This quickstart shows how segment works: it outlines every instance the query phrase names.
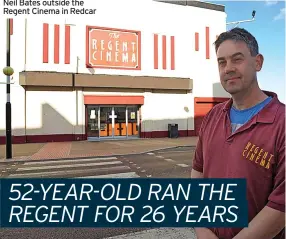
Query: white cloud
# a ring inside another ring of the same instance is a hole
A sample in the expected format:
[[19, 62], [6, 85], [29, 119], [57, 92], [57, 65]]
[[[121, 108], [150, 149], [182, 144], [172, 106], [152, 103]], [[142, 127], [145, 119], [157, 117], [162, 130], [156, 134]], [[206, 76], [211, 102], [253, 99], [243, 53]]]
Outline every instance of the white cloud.
[[281, 8], [283, 9], [280, 9], [280, 13], [274, 17], [275, 22], [277, 20], [284, 19], [285, 17], [285, 8]]
[[268, 6], [276, 5], [278, 2], [279, 1], [273, 0], [265, 0], [265, 4]]

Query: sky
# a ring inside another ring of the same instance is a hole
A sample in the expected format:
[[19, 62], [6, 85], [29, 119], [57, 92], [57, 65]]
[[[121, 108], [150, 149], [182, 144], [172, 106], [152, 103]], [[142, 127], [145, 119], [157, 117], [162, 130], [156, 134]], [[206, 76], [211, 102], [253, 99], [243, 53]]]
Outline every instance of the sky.
[[[225, 10], [227, 14], [227, 22], [229, 22], [252, 19], [252, 10], [256, 11], [255, 21], [242, 23], [238, 27], [244, 28], [252, 33], [256, 37], [259, 46], [260, 52], [264, 57], [264, 64], [262, 70], [258, 74], [258, 81], [261, 89], [271, 91], [276, 93], [280, 101], [284, 103], [286, 99], [285, 94], [285, 1], [263, 0], [265, 1], [205, 1], [217, 4], [225, 5]], [[236, 25], [228, 25], [227, 28], [228, 30]]]

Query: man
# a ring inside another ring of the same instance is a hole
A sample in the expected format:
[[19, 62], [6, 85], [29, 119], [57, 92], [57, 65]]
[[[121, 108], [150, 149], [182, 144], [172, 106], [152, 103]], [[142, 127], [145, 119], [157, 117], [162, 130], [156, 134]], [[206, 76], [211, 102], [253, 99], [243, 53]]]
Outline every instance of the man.
[[[264, 59], [260, 53], [256, 39], [244, 29], [235, 28], [227, 32], [222, 33], [215, 42], [215, 46], [221, 83], [223, 87], [232, 97], [229, 101], [217, 105], [205, 116], [200, 129], [198, 142], [193, 162], [191, 178], [247, 178], [247, 193], [249, 217], [249, 224], [247, 228], [195, 228], [198, 239], [274, 239], [284, 239], [285, 213], [285, 105], [279, 101], [276, 94], [268, 91], [262, 91], [259, 87], [256, 74], [261, 70]], [[272, 79], [268, 79], [275, 84], [275, 73]]]

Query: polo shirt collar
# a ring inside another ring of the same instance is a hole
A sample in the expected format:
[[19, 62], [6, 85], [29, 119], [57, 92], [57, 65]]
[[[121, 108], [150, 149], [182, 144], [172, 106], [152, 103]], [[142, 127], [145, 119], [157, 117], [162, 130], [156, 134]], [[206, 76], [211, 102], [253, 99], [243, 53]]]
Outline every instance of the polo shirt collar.
[[[277, 94], [273, 92], [267, 91], [263, 91], [265, 94], [272, 97], [272, 99], [269, 104], [264, 107], [257, 115], [257, 117], [255, 117], [256, 121], [256, 122], [267, 123], [273, 123], [279, 106], [280, 102], [278, 99]], [[222, 108], [224, 112], [228, 112], [231, 108], [233, 101], [231, 97], [225, 104], [226, 105]]]

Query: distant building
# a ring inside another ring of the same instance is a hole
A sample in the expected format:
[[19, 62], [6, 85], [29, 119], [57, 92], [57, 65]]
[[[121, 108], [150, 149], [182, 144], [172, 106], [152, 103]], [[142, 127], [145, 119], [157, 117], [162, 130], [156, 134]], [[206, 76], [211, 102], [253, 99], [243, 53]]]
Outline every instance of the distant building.
[[[218, 35], [226, 29], [226, 14], [223, 6], [208, 3], [189, 1], [177, 1], [177, 3], [147, 0], [128, 0], [114, 1], [111, 7], [109, 1], [102, 0], [94, 15], [67, 19], [63, 17], [27, 18], [17, 18], [13, 20], [11, 40], [11, 65], [15, 71], [13, 78], [15, 84], [11, 85], [12, 119], [12, 127], [13, 143], [60, 141], [85, 140], [100, 140], [108, 138], [137, 138], [168, 137], [168, 124], [178, 124], [179, 136], [196, 136], [199, 129], [202, 118], [214, 104], [225, 100], [228, 96], [220, 86], [218, 71], [213, 43]], [[5, 118], [6, 84], [0, 84], [0, 143], [5, 144]], [[0, 51], [2, 68], [6, 66], [6, 42], [2, 41]], [[2, 19], [0, 28], [5, 30], [6, 22]], [[5, 81], [5, 76], [2, 72], [1, 81]]]

